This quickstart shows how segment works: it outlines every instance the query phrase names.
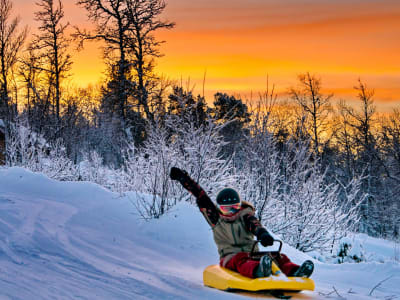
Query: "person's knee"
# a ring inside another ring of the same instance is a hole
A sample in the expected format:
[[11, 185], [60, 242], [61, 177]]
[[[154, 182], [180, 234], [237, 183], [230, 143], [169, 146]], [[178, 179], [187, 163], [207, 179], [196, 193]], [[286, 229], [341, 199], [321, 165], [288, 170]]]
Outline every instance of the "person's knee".
[[233, 263], [237, 266], [239, 266], [247, 262], [250, 258], [248, 253], [246, 252], [239, 252], [231, 259], [233, 259]]
[[278, 256], [277, 261], [279, 265], [283, 265], [291, 262], [291, 261], [286, 255], [281, 253], [279, 257]]

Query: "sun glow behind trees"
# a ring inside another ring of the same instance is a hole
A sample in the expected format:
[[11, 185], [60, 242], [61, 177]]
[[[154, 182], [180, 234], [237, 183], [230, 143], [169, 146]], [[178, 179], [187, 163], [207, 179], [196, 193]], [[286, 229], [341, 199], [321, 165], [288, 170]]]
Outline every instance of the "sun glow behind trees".
[[[375, 90], [378, 110], [385, 111], [394, 106], [399, 106], [400, 94], [400, 58], [398, 54], [400, 49], [400, 4], [395, 1], [336, 1], [332, 3], [325, 1], [289, 1], [289, 5], [275, 1], [194, 1], [169, 0], [163, 18], [175, 21], [177, 25], [173, 31], [160, 31], [157, 35], [158, 39], [167, 41], [160, 50], [166, 55], [158, 60], [156, 70], [172, 79], [185, 81], [189, 78], [196, 91], [201, 92], [205, 72], [206, 74], [206, 96], [211, 100], [213, 94], [218, 91], [239, 94], [246, 97], [264, 90], [267, 73], [276, 85], [276, 91], [281, 94], [296, 83], [297, 75], [308, 71], [319, 74], [323, 79], [325, 89], [341, 98], [356, 99], [353, 87], [359, 76]], [[73, 54], [72, 80], [76, 84], [83, 87], [90, 83], [97, 83], [104, 75], [105, 66], [101, 58], [100, 43], [86, 45], [84, 50]], [[14, 0], [15, 13], [21, 15], [22, 24], [29, 24], [33, 33], [37, 25], [33, 20], [34, 2], [26, 0]], [[84, 11], [76, 6], [74, 1], [65, 1], [65, 19], [74, 25], [89, 26]]]

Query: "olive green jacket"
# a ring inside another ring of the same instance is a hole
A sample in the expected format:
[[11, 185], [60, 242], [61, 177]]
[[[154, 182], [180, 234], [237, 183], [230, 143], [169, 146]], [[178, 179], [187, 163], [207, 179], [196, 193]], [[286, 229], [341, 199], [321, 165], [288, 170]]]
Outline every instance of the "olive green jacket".
[[[242, 206], [240, 211], [233, 216], [227, 217], [219, 213], [219, 210], [206, 193], [186, 172], [184, 176], [179, 179], [179, 180], [183, 187], [193, 194], [196, 198], [196, 202], [199, 208], [206, 220], [210, 225], [213, 231], [214, 240], [217, 246], [220, 257], [223, 261], [223, 265], [225, 265], [233, 255], [239, 252], [250, 252], [254, 243], [254, 236], [260, 236], [260, 234], [267, 231], [261, 224], [258, 219], [254, 216], [255, 212], [254, 207], [249, 203], [245, 201], [242, 201]], [[258, 251], [258, 247], [256, 247], [254, 251]]]
[[[242, 204], [242, 208], [234, 217], [228, 218], [221, 215], [217, 223], [212, 227], [214, 240], [217, 246], [220, 257], [221, 259], [231, 254], [235, 254], [239, 252], [250, 252], [255, 242], [254, 239], [254, 234], [249, 230], [248, 221], [248, 216], [254, 216], [254, 209], [252, 205], [243, 201]], [[256, 246], [256, 251], [259, 251]]]

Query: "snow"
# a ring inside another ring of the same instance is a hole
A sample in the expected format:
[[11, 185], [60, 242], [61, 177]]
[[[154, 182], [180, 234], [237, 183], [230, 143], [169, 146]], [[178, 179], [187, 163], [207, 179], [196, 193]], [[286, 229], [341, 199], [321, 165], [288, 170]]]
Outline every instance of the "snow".
[[[213, 241], [211, 231], [196, 207], [182, 202], [160, 219], [145, 221], [141, 219], [132, 202], [138, 194], [131, 192], [122, 197], [90, 182], [60, 182], [52, 180], [43, 175], [30, 172], [20, 168], [0, 168], [0, 299], [243, 299], [251, 294], [239, 294], [223, 292], [202, 286], [202, 272], [205, 267], [218, 261], [217, 249]], [[400, 271], [398, 244], [380, 239], [375, 239], [360, 234], [355, 238], [361, 243], [368, 262], [358, 263], [331, 264], [314, 261], [317, 267], [312, 277], [316, 284], [316, 291], [294, 294], [293, 299], [343, 299], [339, 296], [349, 299], [400, 299]], [[311, 258], [285, 244], [282, 250], [297, 264]], [[369, 297], [371, 290], [383, 280], [382, 284], [375, 288]]]

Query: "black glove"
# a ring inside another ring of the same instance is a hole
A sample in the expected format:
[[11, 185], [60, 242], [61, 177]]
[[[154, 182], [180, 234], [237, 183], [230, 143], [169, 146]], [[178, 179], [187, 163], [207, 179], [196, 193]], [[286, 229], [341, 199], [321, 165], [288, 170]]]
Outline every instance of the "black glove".
[[273, 237], [266, 231], [263, 231], [258, 237], [261, 243], [264, 247], [273, 245], [274, 241]]
[[186, 172], [178, 168], [174, 167], [172, 167], [170, 171], [170, 178], [173, 180], [177, 180], [181, 182], [183, 180], [188, 176]]

